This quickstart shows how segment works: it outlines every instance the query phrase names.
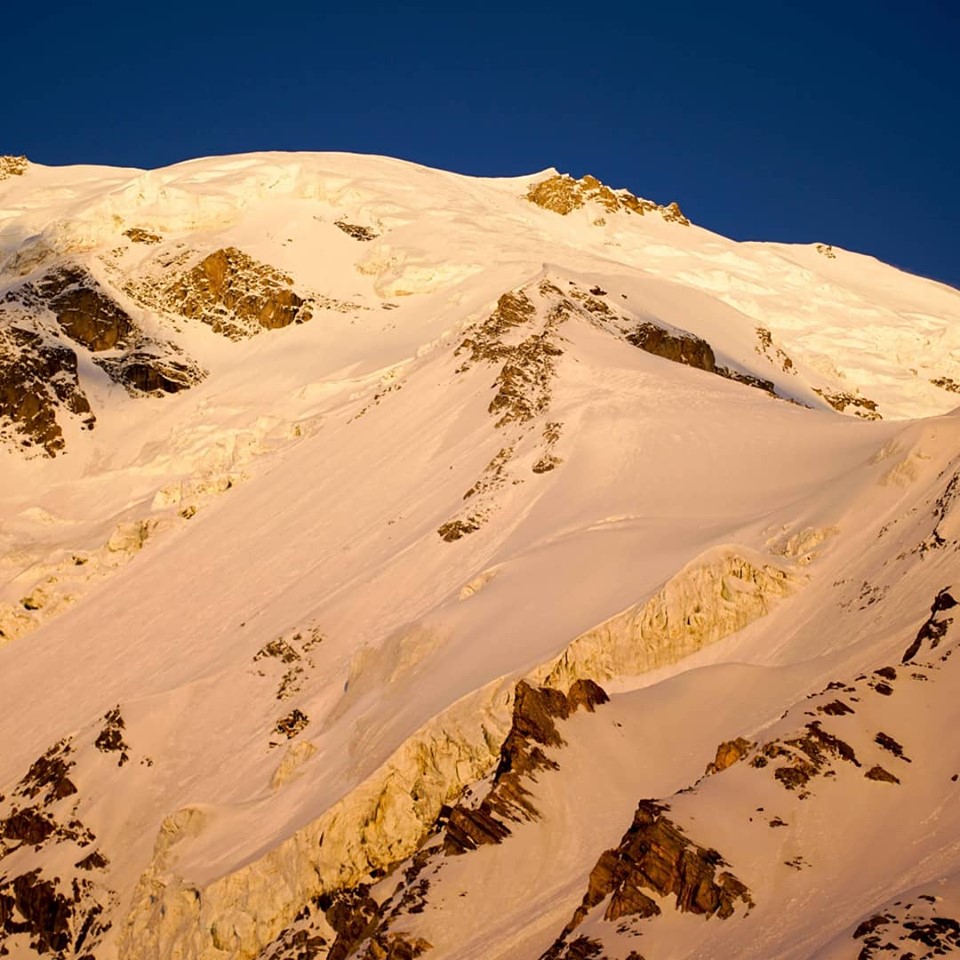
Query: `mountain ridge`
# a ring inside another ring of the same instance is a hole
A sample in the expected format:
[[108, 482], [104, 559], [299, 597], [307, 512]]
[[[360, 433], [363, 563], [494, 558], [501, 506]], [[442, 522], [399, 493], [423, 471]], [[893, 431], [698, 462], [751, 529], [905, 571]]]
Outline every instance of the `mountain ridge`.
[[[840, 250], [737, 244], [681, 221], [666, 207], [553, 171], [495, 182], [368, 156], [261, 154], [190, 162], [150, 173], [28, 166], [0, 183], [0, 332], [27, 331], [72, 352], [94, 429], [55, 409], [64, 448], [25, 457], [16, 439], [3, 445], [0, 693], [9, 707], [0, 770], [0, 944], [14, 956], [300, 960], [306, 957], [463, 956], [538, 958], [552, 948], [581, 956], [707, 956], [715, 934], [729, 956], [852, 956], [871, 905], [886, 911], [869, 936], [896, 937], [898, 891], [941, 883], [954, 910], [948, 854], [915, 864], [893, 843], [869, 884], [837, 865], [844, 802], [890, 825], [899, 806], [917, 822], [948, 801], [953, 753], [930, 746], [931, 731], [952, 723], [949, 607], [930, 613], [935, 598], [956, 589], [958, 422], [952, 390], [929, 382], [960, 380], [960, 304], [954, 293]], [[638, 808], [678, 853], [716, 850], [755, 904], [709, 922], [678, 913], [660, 881], [642, 894], [659, 910], [624, 933], [592, 913], [563, 939], [601, 853], [618, 848]], [[521, 730], [547, 761], [513, 786], [537, 814], [503, 823], [510, 835], [457, 856], [434, 853], [450, 814], [482, 801]], [[590, 681], [611, 701], [559, 719], [555, 737], [516, 708], [519, 690], [545, 690], [548, 701]], [[781, 768], [821, 752], [809, 803], [756, 760]], [[780, 801], [760, 844], [744, 804], [756, 791]], [[145, 356], [158, 378], [175, 363], [192, 372], [181, 390], [143, 390]], [[723, 742], [747, 741], [740, 761], [696, 784]], [[824, 930], [789, 898], [826, 908], [839, 888], [852, 892]], [[559, 177], [545, 192], [581, 201], [564, 213], [538, 206], [527, 194]], [[954, 844], [956, 824], [947, 816], [916, 844]], [[901, 657], [929, 621], [920, 666], [901, 667]], [[835, 744], [856, 726], [857, 769]], [[782, 935], [760, 933], [782, 907]], [[877, 766], [900, 783], [863, 776]]]

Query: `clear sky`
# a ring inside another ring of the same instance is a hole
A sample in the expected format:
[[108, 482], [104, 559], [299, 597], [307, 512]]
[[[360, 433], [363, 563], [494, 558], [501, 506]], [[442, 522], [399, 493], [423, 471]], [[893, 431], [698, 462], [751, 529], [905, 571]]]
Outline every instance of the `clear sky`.
[[553, 166], [578, 176], [588, 172], [662, 203], [675, 199], [695, 222], [737, 239], [825, 242], [872, 254], [904, 268], [960, 286], [960, 0], [790, 0], [632, 3], [456, 2], [205, 2], [122, 3], [112, 0], [26, 2], [4, 5], [0, 153], [23, 153], [44, 164], [93, 163], [153, 167], [192, 157], [256, 150], [342, 150], [391, 155], [474, 175], [517, 175]]

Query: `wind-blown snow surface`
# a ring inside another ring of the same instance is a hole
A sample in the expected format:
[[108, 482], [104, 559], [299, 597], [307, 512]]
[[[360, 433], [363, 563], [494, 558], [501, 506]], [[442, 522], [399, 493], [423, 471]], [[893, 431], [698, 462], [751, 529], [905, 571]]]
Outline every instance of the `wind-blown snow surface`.
[[[918, 908], [954, 922], [960, 869], [955, 701], [949, 604], [958, 568], [960, 293], [838, 248], [733, 242], [673, 218], [668, 208], [626, 209], [570, 181], [582, 202], [565, 215], [526, 198], [556, 171], [510, 180], [472, 179], [373, 156], [260, 154], [193, 161], [156, 171], [34, 166], [0, 181], [0, 322], [66, 344], [64, 313], [31, 292], [68, 265], [128, 315], [151, 352], [197, 372], [176, 391], [127, 389], [76, 335], [77, 380], [97, 421], [91, 430], [58, 407], [64, 444], [49, 456], [7, 431], [0, 492], [0, 692], [4, 746], [0, 761], [0, 939], [12, 956], [187, 959], [426, 956], [536, 959], [556, 943], [554, 956], [855, 957], [870, 936], [911, 936]], [[644, 889], [661, 914], [604, 919], [609, 890], [560, 941], [602, 853], [618, 846], [642, 798], [656, 798], [692, 843], [715, 850], [750, 893], [728, 919], [676, 910], [683, 893]], [[612, 701], [561, 720], [545, 766], [525, 780], [535, 812], [511, 822], [504, 842], [430, 859], [450, 809], [485, 795], [500, 764], [521, 678], [566, 692], [577, 679], [597, 680]], [[205, 318], [180, 293], [200, 263], [244, 264], [244, 282], [294, 290], [305, 312], [283, 329], [252, 328], [237, 299]], [[418, 909], [345, 925], [336, 892], [367, 884], [378, 903], [421, 876], [431, 876]], [[749, 740], [742, 762], [693, 786], [723, 740]], [[773, 771], [813, 753], [818, 767], [802, 786]], [[803, 741], [812, 721], [855, 754]], [[899, 662], [924, 624], [932, 624], [906, 666]], [[888, 920], [855, 940], [857, 925], [878, 915]], [[876, 766], [900, 782], [864, 777]]]

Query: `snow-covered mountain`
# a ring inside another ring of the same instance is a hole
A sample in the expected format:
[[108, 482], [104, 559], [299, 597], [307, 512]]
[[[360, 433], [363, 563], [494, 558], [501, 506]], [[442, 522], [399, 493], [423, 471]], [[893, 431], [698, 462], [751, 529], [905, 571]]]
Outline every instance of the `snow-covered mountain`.
[[138, 960], [461, 960], [922, 957], [960, 950], [960, 765], [954, 613], [960, 568], [960, 292], [835, 247], [733, 242], [692, 224], [679, 209], [550, 170], [519, 179], [473, 179], [390, 159], [342, 154], [262, 154], [192, 161], [157, 171], [41, 165], [0, 157], [0, 724], [0, 956]]

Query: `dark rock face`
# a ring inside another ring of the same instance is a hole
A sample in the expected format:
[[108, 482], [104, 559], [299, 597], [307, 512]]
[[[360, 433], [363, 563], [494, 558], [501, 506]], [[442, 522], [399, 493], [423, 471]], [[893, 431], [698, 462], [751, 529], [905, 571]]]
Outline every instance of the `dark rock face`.
[[449, 521], [441, 525], [437, 530], [438, 535], [446, 542], [453, 542], [482, 528], [481, 527], [480, 517], [466, 517], [468, 518]]
[[[328, 960], [413, 960], [432, 948], [430, 944], [399, 929], [404, 917], [425, 911], [432, 882], [448, 862], [447, 858], [471, 851], [484, 844], [499, 843], [511, 835], [509, 824], [536, 819], [539, 815], [524, 784], [534, 780], [535, 772], [558, 767], [543, 751], [544, 747], [564, 745], [556, 724], [581, 709], [591, 712], [609, 699], [604, 691], [590, 680], [581, 680], [572, 685], [568, 693], [519, 681], [515, 691], [513, 722], [501, 749], [499, 764], [487, 797], [476, 807], [463, 803], [442, 809], [435, 832], [403, 868], [403, 879], [392, 895], [379, 905], [366, 885], [322, 895], [304, 906], [296, 921], [259, 955], [258, 960], [305, 960], [314, 954], [298, 951], [301, 944], [329, 949]], [[318, 908], [338, 936], [330, 947], [318, 929], [315, 912]]]
[[378, 234], [370, 228], [340, 220], [334, 222], [338, 228], [349, 236], [358, 241], [371, 241], [377, 238]]
[[[175, 394], [201, 381], [207, 373], [180, 352], [174, 344], [146, 338], [135, 322], [84, 268], [67, 264], [6, 294], [0, 308], [0, 423], [7, 425], [0, 433], [14, 439], [24, 448], [38, 446], [50, 457], [64, 449], [63, 414], [77, 415], [88, 430], [97, 422], [79, 383], [76, 344], [95, 354], [92, 361], [133, 396]], [[56, 329], [47, 318], [52, 314]]]
[[755, 389], [759, 389], [771, 395], [775, 395], [775, 385], [772, 381], [756, 376], [736, 371], [724, 366], [717, 366], [715, 372], [722, 377], [738, 382]]
[[625, 339], [633, 345], [647, 352], [665, 359], [703, 370], [763, 391], [775, 396], [775, 386], [772, 381], [718, 365], [712, 348], [708, 342], [688, 332], [668, 330], [654, 323], [646, 322], [638, 325], [636, 329], [626, 335]]
[[903, 747], [892, 737], [883, 732], [878, 732], [875, 738], [874, 742], [898, 758], [908, 762], [913, 762], [903, 753]]
[[534, 688], [524, 681], [517, 683], [512, 726], [502, 746], [492, 789], [477, 808], [459, 804], [444, 811], [446, 826], [442, 848], [445, 855], [460, 855], [485, 844], [501, 842], [512, 833], [508, 825], [539, 818], [524, 781], [535, 781], [537, 771], [557, 768], [557, 764], [544, 753], [542, 747], [558, 747], [565, 744], [556, 726], [556, 720], [564, 720], [581, 707], [591, 712], [610, 698], [594, 681], [578, 680], [567, 694], [547, 687]]
[[195, 364], [175, 360], [145, 351], [136, 350], [118, 358], [96, 358], [94, 362], [108, 373], [112, 380], [124, 386], [131, 395], [152, 395], [173, 394], [189, 388], [205, 378], [206, 373]]
[[93, 352], [103, 351], [125, 346], [138, 331], [133, 321], [119, 305], [104, 293], [97, 282], [85, 271], [76, 267], [66, 266], [48, 274], [30, 286], [28, 297], [33, 293], [56, 315], [57, 321], [68, 337]]
[[664, 815], [669, 807], [651, 800], [643, 800], [639, 804], [632, 824], [617, 847], [602, 854], [590, 875], [587, 892], [570, 922], [542, 960], [553, 960], [579, 955], [568, 951], [567, 939], [593, 909], [609, 898], [603, 917], [607, 922], [630, 916], [645, 918], [659, 915], [662, 909], [650, 893], [660, 898], [674, 897], [678, 910], [708, 917], [716, 915], [723, 920], [732, 916], [738, 902], [752, 908], [753, 902], [746, 886], [731, 873], [720, 868], [728, 866], [718, 852], [698, 845], [685, 836], [682, 830]]
[[369, 889], [363, 884], [352, 890], [338, 892], [329, 897], [321, 897], [318, 904], [324, 911], [328, 922], [337, 933], [337, 938], [332, 947], [327, 960], [346, 960], [353, 948], [374, 931], [379, 915], [379, 905], [369, 894]]
[[166, 306], [185, 317], [199, 319], [211, 326], [214, 331], [233, 339], [248, 337], [264, 329], [279, 329], [294, 323], [304, 323], [312, 317], [310, 305], [293, 291], [291, 279], [271, 266], [257, 262], [237, 248], [230, 247], [214, 251], [167, 289]]
[[[595, 203], [609, 213], [623, 212], [627, 214], [638, 214], [642, 216], [651, 211], [658, 211], [665, 221], [689, 226], [690, 222], [684, 215], [675, 201], [664, 206], [637, 197], [625, 189], [613, 190], [589, 174], [577, 180], [567, 174], [558, 174], [530, 186], [526, 196], [527, 200], [545, 209], [564, 216], [590, 202]], [[601, 219], [594, 222], [600, 226], [605, 222]]]
[[[114, 894], [103, 886], [101, 876], [109, 861], [99, 850], [81, 855], [97, 838], [78, 818], [77, 789], [69, 775], [75, 763], [70, 739], [55, 744], [32, 764], [26, 774], [12, 788], [8, 799], [0, 795], [0, 956], [50, 955], [54, 960], [93, 959], [92, 951], [112, 924], [104, 916], [106, 906], [115, 903]], [[67, 853], [77, 857], [74, 869], [81, 873], [52, 874], [42, 866], [27, 871], [7, 873], [6, 857], [30, 846], [34, 855], [54, 846], [60, 859], [67, 844], [74, 848]]]
[[941, 388], [951, 392], [960, 394], [960, 383], [948, 377], [941, 377], [930, 379], [930, 383]]
[[0, 434], [5, 433], [18, 441], [23, 448], [40, 447], [50, 458], [63, 450], [65, 444], [57, 413], [62, 410], [79, 417], [84, 427], [91, 430], [97, 421], [79, 384], [76, 353], [67, 346], [53, 343], [39, 334], [11, 326], [0, 328]]
[[716, 372], [715, 355], [709, 343], [689, 333], [673, 333], [653, 323], [642, 323], [625, 338], [635, 346], [657, 356], [713, 373]]
[[818, 720], [806, 724], [805, 733], [797, 737], [782, 741], [770, 741], [753, 760], [754, 767], [765, 766], [768, 760], [786, 759], [787, 763], [774, 769], [774, 778], [789, 790], [799, 790], [801, 799], [808, 795], [805, 789], [811, 780], [830, 769], [832, 759], [839, 759], [857, 767], [861, 766], [852, 747], [844, 741], [823, 729]]
[[902, 781], [879, 765], [875, 765], [863, 775], [868, 779], [876, 781], [898, 784]]
[[[427, 941], [398, 932], [388, 931], [386, 923], [381, 923], [380, 907], [370, 895], [367, 885], [360, 885], [353, 889], [322, 895], [306, 905], [291, 926], [260, 952], [258, 960], [311, 960], [322, 956], [330, 960], [346, 960], [349, 956], [359, 960], [415, 960], [432, 948]], [[336, 935], [332, 945], [317, 929], [317, 919], [321, 914]]]
[[40, 879], [40, 870], [17, 876], [6, 889], [0, 887], [0, 931], [10, 934], [26, 933], [31, 935], [31, 948], [38, 953], [55, 953], [66, 950], [70, 944], [70, 923], [73, 913], [73, 903], [57, 891], [52, 883]]
[[940, 898], [929, 894], [921, 894], [907, 903], [899, 901], [885, 912], [876, 914], [860, 923], [853, 932], [853, 939], [861, 942], [858, 958], [862, 960], [885, 957], [903, 960], [932, 960], [936, 957], [956, 954], [960, 948], [960, 923], [957, 919], [943, 915], [938, 907]]
[[956, 606], [957, 602], [949, 592], [949, 588], [945, 588], [938, 593], [931, 607], [931, 613], [927, 620], [921, 627], [915, 639], [904, 653], [901, 662], [905, 664], [911, 661], [917, 654], [926, 640], [929, 644], [930, 650], [935, 649], [946, 634], [952, 622], [952, 617], [941, 616], [944, 612]]
[[125, 742], [123, 734], [126, 725], [118, 706], [108, 712], [104, 717], [104, 725], [95, 742], [97, 749], [104, 753], [115, 753], [119, 754], [117, 766], [123, 766], [129, 759], [130, 745]]

